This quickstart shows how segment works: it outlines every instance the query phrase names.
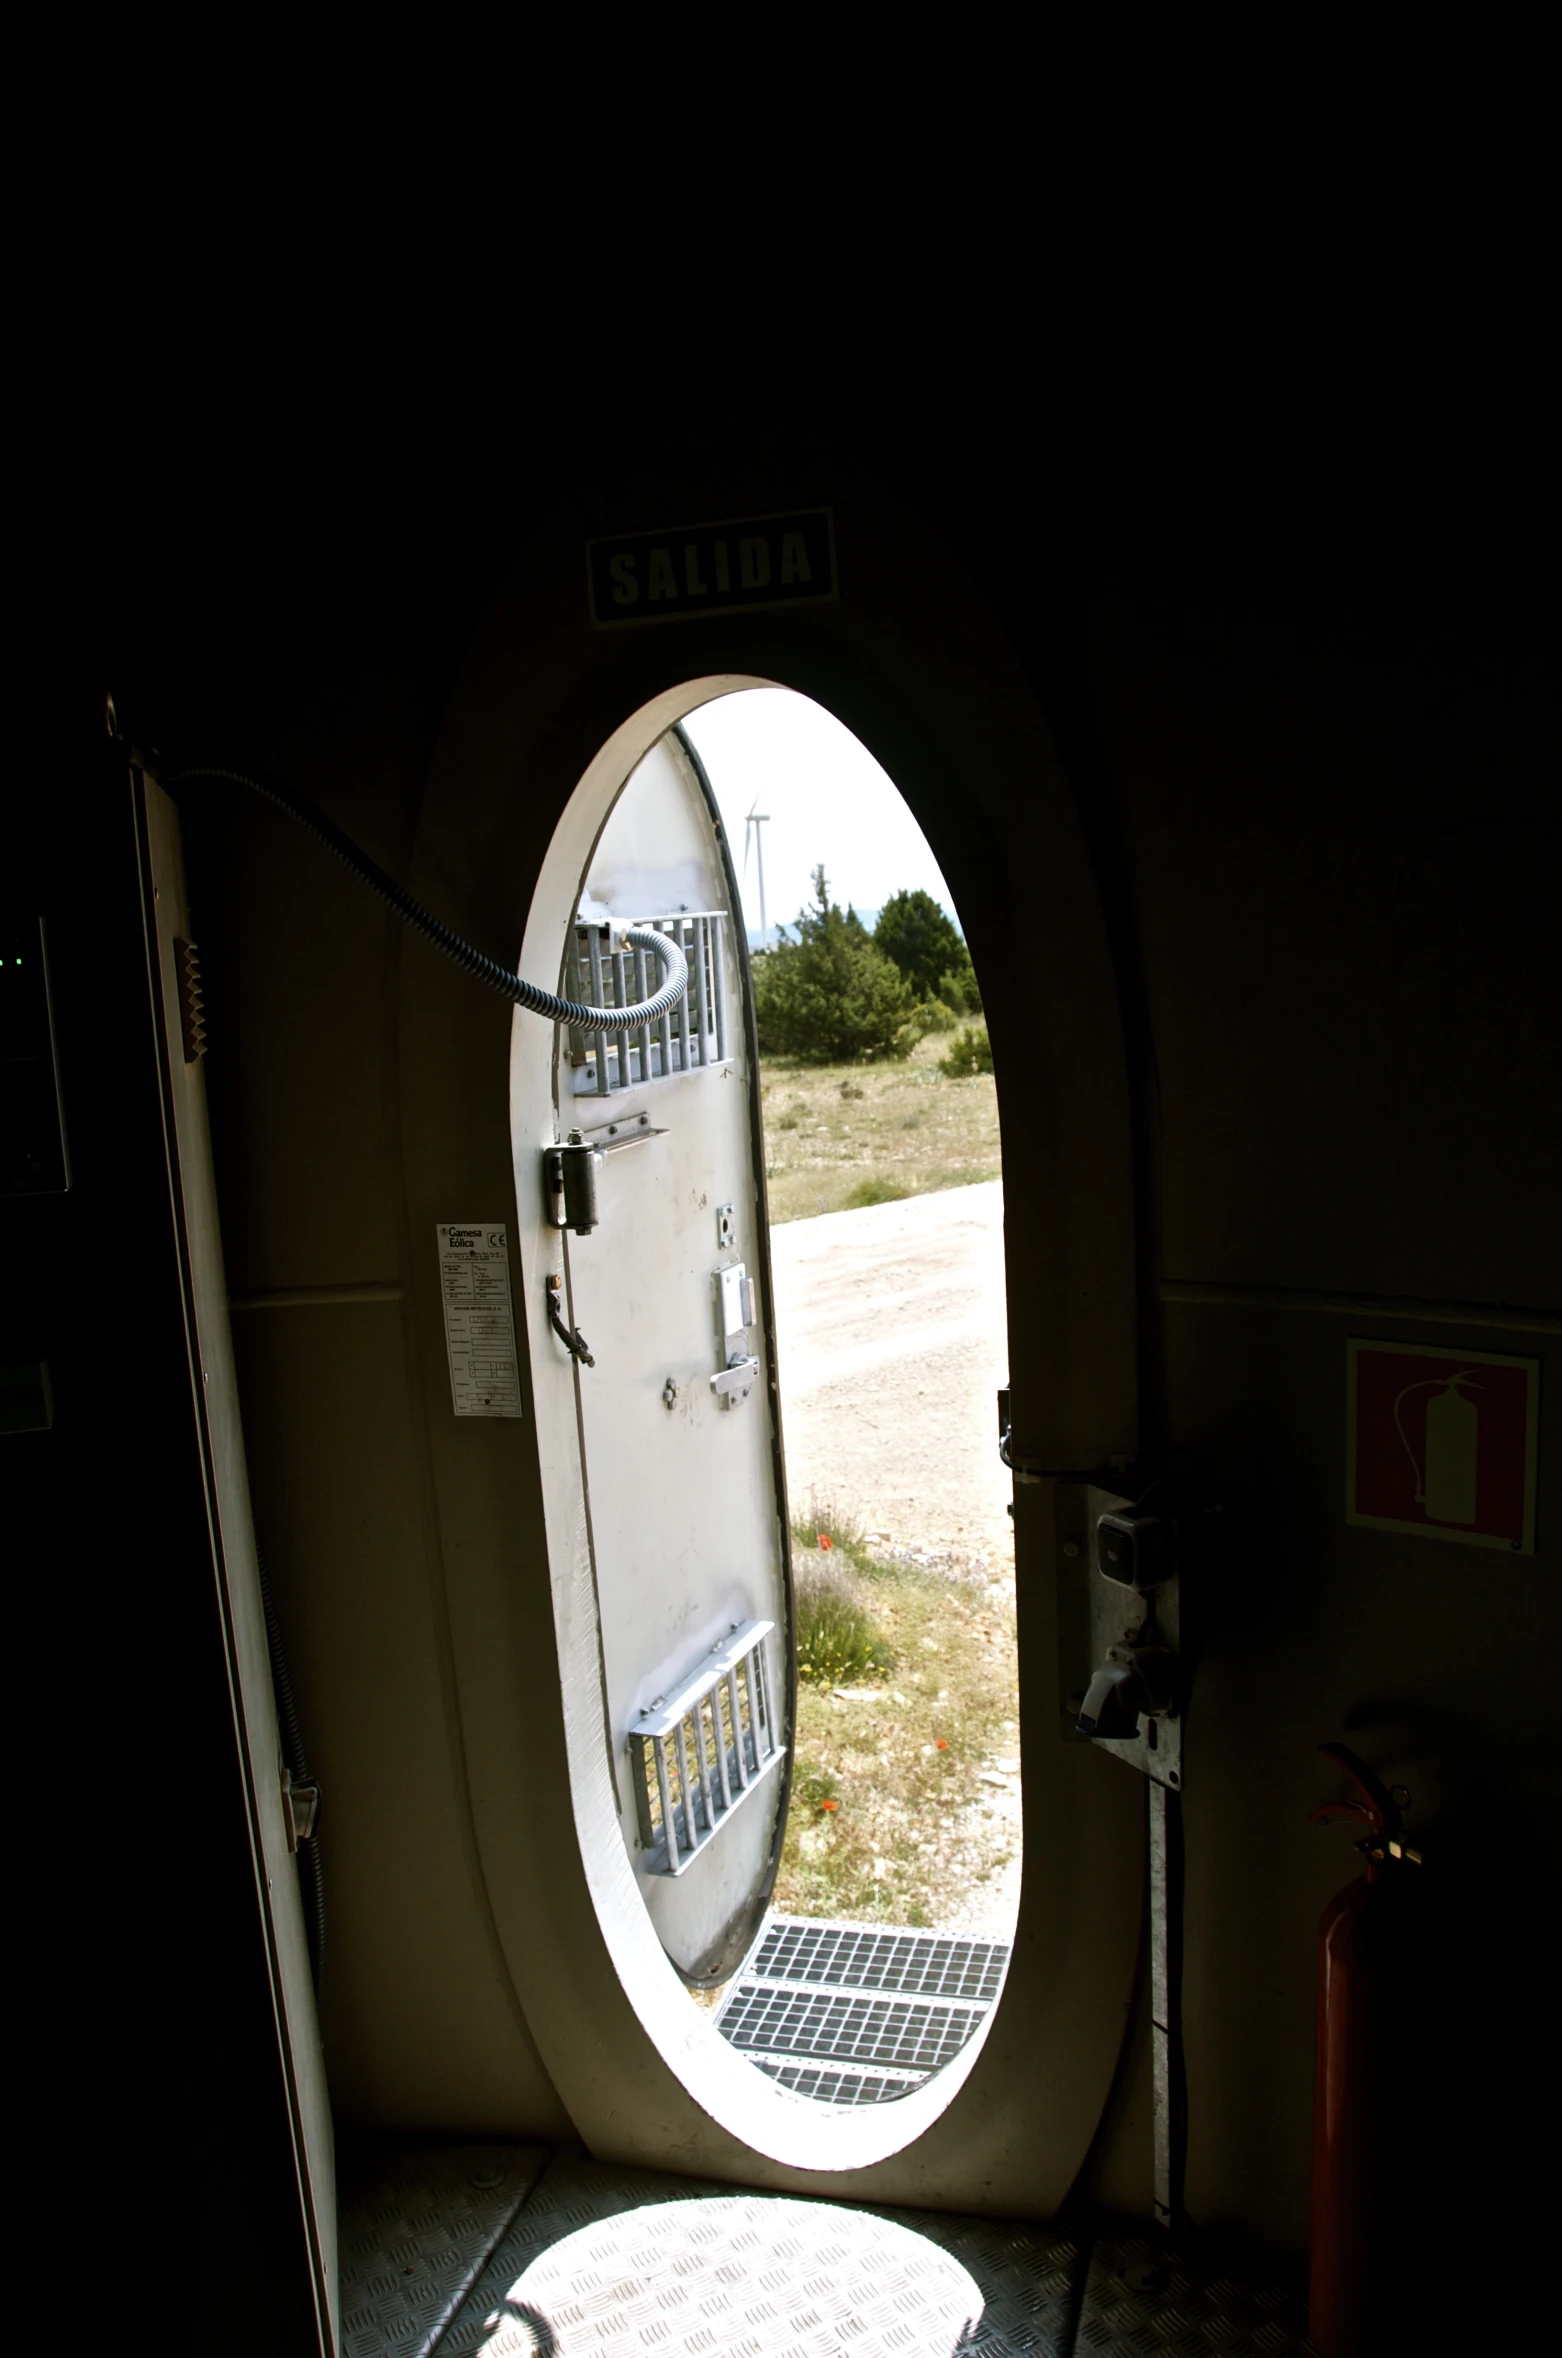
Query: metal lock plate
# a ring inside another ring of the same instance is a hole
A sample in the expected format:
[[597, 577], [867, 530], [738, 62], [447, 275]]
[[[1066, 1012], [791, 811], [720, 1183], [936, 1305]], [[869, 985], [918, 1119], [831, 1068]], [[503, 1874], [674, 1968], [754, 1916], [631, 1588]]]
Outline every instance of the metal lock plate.
[[[1180, 1652], [1180, 1582], [1175, 1575], [1144, 1591], [1125, 1584], [1100, 1569], [1098, 1526], [1102, 1515], [1132, 1514], [1133, 1501], [1092, 1484], [1058, 1485], [1059, 1534], [1062, 1550], [1059, 1602], [1065, 1693], [1062, 1700], [1071, 1735], [1093, 1669], [1110, 1661], [1131, 1662], [1142, 1655], [1153, 1682], [1175, 1673], [1167, 1660]], [[1084, 1737], [1175, 1792], [1182, 1789], [1182, 1720], [1179, 1707], [1155, 1714], [1140, 1714], [1134, 1737]]]
[[723, 1337], [729, 1342], [743, 1334], [754, 1322], [754, 1294], [753, 1283], [743, 1263], [736, 1263], [718, 1272]]

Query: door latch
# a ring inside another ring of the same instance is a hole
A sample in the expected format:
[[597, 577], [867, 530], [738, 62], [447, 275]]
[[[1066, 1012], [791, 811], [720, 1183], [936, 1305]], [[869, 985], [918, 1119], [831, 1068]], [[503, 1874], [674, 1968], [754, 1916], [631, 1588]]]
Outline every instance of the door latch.
[[296, 1854], [300, 1844], [313, 1837], [320, 1804], [319, 1784], [295, 1782], [289, 1768], [284, 1764], [281, 1768], [281, 1781], [285, 1830], [289, 1852]]
[[710, 1379], [711, 1390], [729, 1409], [741, 1404], [752, 1390], [759, 1374], [759, 1359], [748, 1350], [748, 1332], [755, 1319], [754, 1285], [743, 1263], [736, 1263], [715, 1272], [724, 1364]]

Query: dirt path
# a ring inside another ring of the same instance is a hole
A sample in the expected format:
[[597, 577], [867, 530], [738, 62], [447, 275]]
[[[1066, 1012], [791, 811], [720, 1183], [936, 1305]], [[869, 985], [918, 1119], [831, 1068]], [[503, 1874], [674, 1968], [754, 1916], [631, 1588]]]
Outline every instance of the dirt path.
[[985, 1557], [995, 1571], [1012, 1566], [1009, 1478], [997, 1457], [995, 1391], [1007, 1376], [1001, 1184], [992, 1182], [782, 1225], [771, 1232], [788, 1485], [795, 1513], [814, 1491], [853, 1514], [894, 1548], [960, 1558]]
[[[968, 1578], [981, 1571], [1013, 1592], [1010, 1478], [997, 1457], [995, 1390], [1007, 1377], [1001, 1185], [992, 1182], [789, 1223], [771, 1232], [789, 1494], [795, 1515], [815, 1493], [878, 1536], [882, 1551], [941, 1561]], [[1021, 1840], [1018, 1754], [1009, 1749], [972, 1770], [965, 1807], [919, 1836], [937, 1865], [927, 1919], [938, 1930], [975, 1938], [1010, 1939], [1018, 1908]], [[848, 1704], [819, 1702], [812, 1716], [841, 1717], [844, 1728], [814, 1731], [832, 1761], [848, 1726], [866, 1743], [898, 1736], [896, 1698], [878, 1705], [865, 1696]], [[841, 1838], [823, 1825], [803, 1840], [817, 1845]]]

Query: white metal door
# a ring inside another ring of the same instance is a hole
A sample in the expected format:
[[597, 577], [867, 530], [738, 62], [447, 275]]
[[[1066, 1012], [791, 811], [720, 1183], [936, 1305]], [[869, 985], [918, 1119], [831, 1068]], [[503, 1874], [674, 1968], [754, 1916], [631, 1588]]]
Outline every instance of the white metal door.
[[750, 1943], [774, 1881], [785, 1810], [792, 1710], [787, 1558], [747, 958], [730, 866], [696, 758], [672, 731], [642, 760], [625, 787], [589, 860], [567, 958], [569, 994], [609, 1006], [646, 996], [633, 953], [614, 959], [607, 920], [667, 923], [679, 934], [691, 967], [686, 1003], [668, 1023], [621, 1038], [562, 1031], [556, 1072], [559, 1133], [595, 1143], [596, 1225], [564, 1241], [568, 1315], [593, 1355], [576, 1369], [586, 1494], [599, 1617], [605, 1704], [623, 1840], [655, 1929], [672, 1960], [691, 1981], [722, 1981]]
[[204, 1085], [197, 963], [193, 954], [177, 811], [155, 780], [133, 771], [144, 921], [162, 1073], [164, 1123], [219, 1611], [224, 1636], [277, 2035], [286, 2086], [303, 2225], [310, 2252], [322, 2351], [339, 2348], [333, 2132], [295, 1861], [291, 1854], [275, 1696], [273, 1691], [237, 1391]]

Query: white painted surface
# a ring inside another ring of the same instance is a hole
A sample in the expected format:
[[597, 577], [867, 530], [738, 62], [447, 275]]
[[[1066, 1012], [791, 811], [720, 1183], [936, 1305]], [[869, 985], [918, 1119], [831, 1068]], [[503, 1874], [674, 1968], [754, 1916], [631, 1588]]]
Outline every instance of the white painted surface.
[[[785, 1745], [787, 1607], [774, 1474], [768, 1369], [742, 1402], [726, 1405], [710, 1389], [731, 1348], [755, 1349], [759, 1330], [727, 1336], [721, 1276], [760, 1241], [747, 1073], [739, 1024], [726, 1061], [597, 1098], [572, 1098], [563, 1117], [590, 1124], [645, 1110], [660, 1134], [604, 1157], [597, 1172], [598, 1227], [564, 1241], [572, 1320], [591, 1343], [596, 1365], [579, 1370], [579, 1398], [611, 1748], [616, 1769], [623, 1841], [660, 1940], [677, 1964], [696, 1972], [759, 1887], [774, 1845], [780, 1780], [767, 1780], [678, 1878], [645, 1872], [628, 1745], [629, 1724], [688, 1680], [738, 1623], [771, 1621], [770, 1682]], [[670, 740], [663, 740], [639, 763], [590, 861], [594, 890], [618, 918], [724, 905], [728, 894], [698, 781]], [[739, 1006], [740, 981], [727, 928], [727, 1004]], [[735, 1206], [733, 1242], [721, 1245], [717, 1207]], [[620, 900], [616, 881], [628, 876], [636, 899]]]

